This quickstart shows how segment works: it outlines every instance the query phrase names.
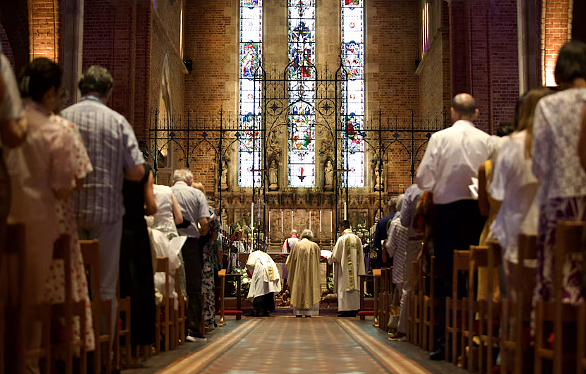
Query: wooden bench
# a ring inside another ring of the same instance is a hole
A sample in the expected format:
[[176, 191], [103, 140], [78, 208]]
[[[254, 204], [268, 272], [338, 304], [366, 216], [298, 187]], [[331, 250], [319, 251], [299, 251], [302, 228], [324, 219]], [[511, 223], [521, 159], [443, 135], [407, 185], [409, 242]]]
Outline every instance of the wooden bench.
[[[74, 348], [78, 347], [80, 356], [80, 367], [79, 372], [83, 374], [87, 373], [87, 356], [85, 343], [86, 329], [86, 300], [74, 301], [72, 296], [71, 257], [70, 237], [64, 234], [55, 242], [53, 254], [53, 260], [58, 260], [63, 261], [64, 277], [64, 294], [65, 298], [63, 304], [53, 304], [51, 313], [54, 321], [53, 325], [59, 326], [60, 322], [55, 320], [63, 317], [65, 330], [64, 341], [52, 345], [52, 367], [56, 372], [56, 359], [62, 359], [65, 365], [65, 374], [73, 374], [73, 364]], [[80, 321], [80, 335], [77, 340], [74, 336], [74, 327], [73, 318], [78, 317]]]
[[373, 295], [374, 299], [373, 322], [373, 327], [379, 327], [380, 306], [379, 301], [379, 294], [381, 274], [381, 269], [373, 269], [373, 274], [374, 288]]
[[[165, 278], [164, 291], [162, 297], [162, 303], [156, 307], [155, 336], [155, 351], [157, 354], [161, 352], [170, 350], [170, 334], [173, 323], [171, 315], [169, 288], [170, 288], [170, 280], [169, 259], [166, 257], [158, 257], [157, 259], [155, 273], [164, 273]], [[161, 342], [163, 340], [163, 347], [161, 350]], [[163, 338], [161, 338], [161, 334], [163, 334]], [[162, 313], [163, 318], [160, 317]]]
[[[518, 244], [518, 263], [516, 264], [509, 262], [505, 264], [513, 274], [513, 283], [507, 285], [507, 297], [502, 299], [502, 312], [500, 346], [502, 358], [507, 352], [511, 352], [514, 356], [512, 369], [501, 363], [501, 371], [503, 374], [507, 373], [522, 374], [527, 371], [525, 352], [529, 347], [523, 345], [523, 334], [524, 326], [529, 325], [530, 313], [532, 309], [531, 300], [535, 284], [536, 268], [528, 264], [527, 260], [536, 260], [536, 235], [530, 235], [520, 234]], [[514, 316], [515, 322], [512, 333], [509, 333], [509, 316]]]
[[[94, 374], [101, 374], [103, 365], [106, 369], [106, 373], [112, 373], [112, 360], [111, 355], [113, 339], [111, 335], [113, 322], [111, 315], [112, 303], [109, 299], [105, 301], [101, 299], [100, 288], [100, 258], [99, 241], [96, 239], [92, 240], [81, 240], [79, 241], [86, 270], [91, 299], [92, 315], [94, 323], [95, 345]], [[105, 320], [105, 332], [101, 332], [101, 323], [103, 317]]]
[[[453, 254], [452, 297], [446, 297], [446, 333], [445, 353], [446, 361], [450, 361], [456, 365], [458, 355], [464, 351], [463, 338], [460, 347], [458, 351], [458, 338], [462, 336], [463, 326], [463, 318], [466, 313], [467, 297], [458, 298], [458, 272], [469, 272], [469, 261], [470, 251], [454, 250]], [[460, 315], [460, 322], [457, 316]]]
[[[468, 287], [468, 304], [466, 313], [462, 313], [462, 322], [465, 327], [462, 333], [462, 347], [468, 347], [468, 350], [462, 348], [462, 356], [464, 365], [470, 370], [477, 368], [480, 374], [484, 373], [485, 352], [482, 343], [478, 349], [477, 362], [474, 362], [476, 357], [473, 353], [474, 347], [473, 339], [485, 334], [486, 319], [485, 314], [486, 304], [485, 300], [476, 300], [475, 282], [479, 268], [488, 266], [488, 246], [470, 246], [469, 256]], [[487, 296], [491, 298], [492, 294]], [[475, 319], [478, 315], [478, 320]]]
[[421, 328], [422, 326], [421, 341], [422, 341], [421, 348], [428, 351], [433, 351], [434, 337], [435, 313], [436, 300], [435, 299], [435, 287], [434, 283], [435, 271], [435, 256], [432, 256], [429, 263], [430, 267], [429, 277], [430, 283], [429, 292], [426, 292], [426, 283], [421, 270], [420, 278], [419, 295], [415, 295], [418, 299], [420, 307], [423, 311]]
[[[221, 289], [221, 308], [219, 312], [217, 310], [216, 314], [220, 314], [220, 326], [225, 326], [225, 315], [235, 315], [237, 320], [241, 320], [243, 313], [241, 309], [241, 274], [226, 274], [223, 268], [224, 272], [220, 271]], [[236, 292], [236, 297], [237, 303], [236, 310], [231, 309], [229, 310], [225, 309], [225, 285], [226, 279], [231, 279], [235, 279], [237, 285]]]

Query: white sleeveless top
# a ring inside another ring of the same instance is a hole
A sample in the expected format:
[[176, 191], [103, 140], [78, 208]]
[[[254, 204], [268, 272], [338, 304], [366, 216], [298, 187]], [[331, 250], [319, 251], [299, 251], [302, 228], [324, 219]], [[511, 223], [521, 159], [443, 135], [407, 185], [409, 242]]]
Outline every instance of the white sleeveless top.
[[170, 187], [161, 185], [154, 185], [154, 194], [157, 207], [157, 213], [153, 216], [154, 220], [152, 228], [161, 231], [166, 235], [171, 234], [177, 235], [177, 231], [174, 221], [172, 199], [172, 191]]

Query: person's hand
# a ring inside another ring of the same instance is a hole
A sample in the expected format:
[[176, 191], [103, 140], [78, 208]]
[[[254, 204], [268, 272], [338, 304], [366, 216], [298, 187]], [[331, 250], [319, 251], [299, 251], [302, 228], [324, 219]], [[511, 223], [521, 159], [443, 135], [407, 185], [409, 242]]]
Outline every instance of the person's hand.
[[423, 258], [423, 251], [424, 250], [420, 251], [417, 257], [417, 261], [420, 262], [422, 262]]

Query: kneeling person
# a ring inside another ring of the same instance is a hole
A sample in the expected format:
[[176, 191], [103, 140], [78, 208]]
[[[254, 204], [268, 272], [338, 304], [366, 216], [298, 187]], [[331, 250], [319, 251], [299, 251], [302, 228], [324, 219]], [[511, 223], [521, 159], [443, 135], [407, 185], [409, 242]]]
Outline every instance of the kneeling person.
[[249, 255], [248, 260], [246, 264], [248, 272], [250, 273], [252, 278], [248, 295], [248, 299], [253, 301], [253, 316], [269, 316], [269, 312], [274, 311], [274, 294], [281, 291], [280, 275], [276, 265], [271, 257], [267, 254], [259, 250], [254, 252]]

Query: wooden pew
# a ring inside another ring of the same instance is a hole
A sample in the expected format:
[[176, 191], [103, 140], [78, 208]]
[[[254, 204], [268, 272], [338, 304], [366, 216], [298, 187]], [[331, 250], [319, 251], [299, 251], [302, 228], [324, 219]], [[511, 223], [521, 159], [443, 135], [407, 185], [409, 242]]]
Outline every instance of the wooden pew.
[[[156, 265], [155, 273], [160, 272], [165, 274], [165, 283], [162, 304], [158, 305], [156, 309], [155, 334], [155, 351], [158, 355], [162, 351], [168, 351], [170, 348], [170, 329], [173, 323], [170, 314], [169, 279], [170, 275], [169, 264], [169, 259], [166, 257], [158, 257]], [[163, 338], [164, 346], [161, 350], [161, 332], [164, 336]], [[163, 318], [161, 321], [160, 314], [163, 313]]]
[[[108, 374], [112, 372], [112, 362], [111, 355], [113, 339], [111, 335], [112, 327], [111, 308], [112, 304], [110, 300], [105, 301], [101, 299], [100, 288], [100, 268], [99, 241], [96, 239], [92, 240], [81, 240], [79, 241], [86, 270], [91, 298], [92, 314], [94, 323], [95, 345], [94, 374], [100, 374], [104, 365]], [[101, 332], [101, 323], [103, 317], [105, 320], [105, 333]]]
[[[525, 351], [528, 347], [523, 346], [522, 336], [525, 324], [529, 324], [530, 313], [532, 308], [531, 304], [531, 300], [535, 284], [536, 268], [528, 262], [534, 262], [536, 258], [536, 235], [531, 235], [519, 234], [518, 264], [514, 264], [509, 262], [506, 263], [513, 275], [513, 283], [507, 285], [508, 289], [507, 298], [502, 299], [502, 311], [500, 345], [501, 349], [501, 357], [505, 356], [507, 351], [514, 354], [513, 366], [512, 370], [501, 363], [501, 373], [507, 373], [522, 374], [528, 371], [527, 364], [528, 360], [525, 356]], [[515, 324], [512, 332], [509, 334], [509, 316], [514, 316]], [[512, 293], [514, 292], [516, 296], [513, 298]], [[512, 335], [511, 339], [508, 337]]]
[[234, 279], [236, 282], [237, 287], [236, 292], [236, 300], [237, 304], [236, 309], [224, 309], [224, 315], [235, 315], [237, 320], [241, 320], [243, 312], [241, 305], [241, 278], [242, 278], [241, 274], [225, 274], [224, 278], [227, 280]]
[[[558, 221], [556, 229], [554, 276], [554, 297], [548, 301], [539, 300], [536, 307], [535, 340], [535, 374], [541, 374], [543, 370], [543, 359], [553, 361], [553, 374], [562, 374], [562, 369], [575, 363], [574, 348], [570, 346], [569, 341], [564, 342], [564, 324], [570, 326], [577, 323], [577, 307], [562, 302], [563, 288], [563, 269], [566, 259], [570, 256], [581, 253], [581, 238], [584, 227], [584, 222]], [[553, 321], [554, 329], [554, 349], [547, 348], [544, 344], [544, 321]], [[574, 340], [574, 336], [570, 336], [570, 340]]]
[[[86, 306], [85, 299], [75, 302], [72, 296], [71, 259], [70, 236], [62, 235], [56, 242], [54, 246], [53, 256], [53, 260], [60, 260], [64, 262], [64, 272], [65, 296], [64, 303], [60, 304], [53, 304], [51, 307], [53, 320], [63, 318], [65, 323], [64, 326], [65, 330], [64, 341], [52, 346], [52, 358], [54, 371], [56, 368], [56, 359], [62, 359], [65, 365], [65, 374], [73, 374], [73, 364], [74, 348], [78, 347], [80, 355], [80, 373], [83, 374], [87, 373], [87, 356], [85, 342], [86, 328]], [[74, 340], [73, 317], [79, 317], [80, 323], [80, 333], [79, 340]], [[55, 321], [54, 325], [60, 325], [59, 321]]]
[[420, 284], [420, 290], [421, 308], [423, 309], [422, 324], [422, 343], [421, 348], [428, 351], [433, 351], [434, 337], [435, 311], [434, 313], [435, 305], [435, 286], [433, 281], [435, 274], [435, 256], [432, 256], [430, 260], [430, 269], [429, 278], [430, 282], [429, 292], [426, 292], [426, 282], [421, 271]]
[[373, 326], [375, 327], [379, 327], [380, 306], [379, 299], [380, 284], [381, 276], [381, 269], [373, 269], [374, 285], [374, 290], [373, 294], [374, 298], [374, 315]]
[[186, 312], [187, 304], [188, 306], [187, 296], [181, 292], [181, 288], [179, 282], [178, 271], [175, 274], [175, 289], [178, 299], [178, 308], [177, 312], [173, 314], [174, 316], [174, 326], [175, 335], [174, 339], [178, 342], [178, 345], [181, 345], [185, 343], [186, 333], [186, 323], [187, 319]]
[[[485, 367], [484, 347], [481, 343], [478, 349], [478, 362], [474, 362], [475, 357], [473, 338], [485, 335], [486, 313], [486, 300], [476, 300], [475, 283], [477, 272], [479, 267], [488, 267], [488, 246], [470, 246], [468, 280], [468, 302], [467, 313], [462, 315], [463, 325], [468, 327], [462, 332], [462, 346], [468, 346], [468, 351], [462, 349], [463, 362], [469, 370], [473, 370], [478, 367], [478, 373], [483, 374]], [[478, 322], [475, 321], [478, 314]], [[487, 296], [492, 298], [492, 294]]]
[[127, 365], [131, 362], [132, 345], [131, 340], [131, 300], [130, 296], [125, 298], [120, 298], [118, 304], [118, 321], [116, 321], [116, 336], [114, 342], [114, 367], [120, 372], [122, 365], [121, 361], [122, 351], [124, 351], [124, 364]]
[[[452, 364], [457, 364], [458, 350], [458, 336], [461, 335], [464, 328], [462, 322], [458, 323], [458, 314], [460, 313], [462, 317], [466, 314], [466, 310], [467, 298], [458, 299], [458, 271], [469, 272], [469, 261], [470, 251], [454, 250], [453, 257], [453, 281], [452, 297], [446, 297], [446, 340], [445, 347], [446, 361], [451, 360]], [[460, 351], [465, 351], [462, 344]]]
[[415, 345], [419, 345], [422, 340], [423, 329], [422, 324], [422, 295], [424, 288], [423, 281], [422, 264], [417, 261], [413, 261], [411, 265], [412, 267], [412, 277], [415, 281], [413, 285], [412, 290], [408, 298], [409, 305], [408, 326], [408, 333], [407, 340]]

